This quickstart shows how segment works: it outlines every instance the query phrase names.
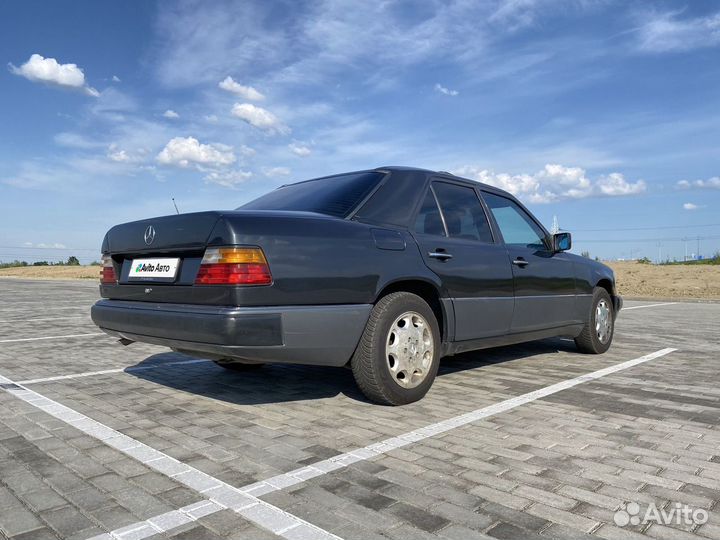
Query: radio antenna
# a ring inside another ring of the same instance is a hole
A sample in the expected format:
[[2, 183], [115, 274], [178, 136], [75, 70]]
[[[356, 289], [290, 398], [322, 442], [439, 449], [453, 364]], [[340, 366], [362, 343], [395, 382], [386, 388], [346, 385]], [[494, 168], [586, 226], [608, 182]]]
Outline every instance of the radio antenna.
[[174, 206], [177, 214], [181, 214], [180, 213], [179, 211], [176, 203], [174, 198], [173, 196], [172, 201]]

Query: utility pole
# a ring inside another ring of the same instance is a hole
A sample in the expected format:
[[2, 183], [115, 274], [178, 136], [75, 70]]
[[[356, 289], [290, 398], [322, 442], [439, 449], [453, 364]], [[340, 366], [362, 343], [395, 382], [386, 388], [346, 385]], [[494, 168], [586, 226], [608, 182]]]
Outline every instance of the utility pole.
[[698, 234], [697, 239], [697, 250], [696, 259], [699, 260], [700, 258], [700, 237]]
[[659, 242], [657, 243], [658, 251], [658, 261], [657, 259], [658, 264], [660, 264], [662, 260], [661, 252], [662, 246], [663, 245]]
[[685, 250], [684, 261], [685, 262], [687, 262], [688, 258], [688, 239], [689, 238], [685, 237], [683, 238]]

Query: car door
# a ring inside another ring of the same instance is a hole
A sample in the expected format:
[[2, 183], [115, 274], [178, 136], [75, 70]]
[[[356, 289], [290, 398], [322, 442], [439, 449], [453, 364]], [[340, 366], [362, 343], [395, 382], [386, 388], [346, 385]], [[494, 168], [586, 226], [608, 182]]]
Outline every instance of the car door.
[[523, 207], [513, 200], [495, 193], [483, 191], [482, 196], [493, 217], [497, 227], [503, 238], [512, 265], [515, 293], [515, 305], [511, 328], [513, 333], [546, 329], [579, 322], [575, 306], [576, 298], [576, 287], [573, 264], [569, 255], [552, 251], [549, 235], [535, 219]]
[[495, 241], [485, 210], [475, 190], [469, 186], [446, 181], [433, 180], [428, 188], [421, 207], [416, 217], [413, 235], [416, 239], [426, 265], [440, 277], [452, 302], [455, 315], [455, 329], [454, 342], [507, 334], [510, 329], [513, 310], [513, 277], [506, 250], [501, 243]]

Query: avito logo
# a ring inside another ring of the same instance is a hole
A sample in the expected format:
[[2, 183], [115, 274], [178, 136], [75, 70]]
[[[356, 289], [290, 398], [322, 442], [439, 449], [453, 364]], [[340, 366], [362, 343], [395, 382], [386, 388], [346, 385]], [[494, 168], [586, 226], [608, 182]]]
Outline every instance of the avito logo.
[[157, 264], [157, 265], [150, 263], [138, 263], [135, 269], [135, 273], [147, 272], [164, 273], [172, 271], [170, 265], [164, 264]]

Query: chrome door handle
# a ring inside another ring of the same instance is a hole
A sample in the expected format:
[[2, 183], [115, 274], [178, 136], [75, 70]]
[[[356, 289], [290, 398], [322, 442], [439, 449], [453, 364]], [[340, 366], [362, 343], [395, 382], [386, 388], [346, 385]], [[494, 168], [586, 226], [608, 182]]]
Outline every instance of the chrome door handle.
[[512, 264], [523, 268], [529, 264], [529, 262], [521, 258], [519, 258], [512, 261]]
[[453, 258], [454, 257], [450, 254], [445, 252], [439, 252], [435, 251], [437, 252], [429, 252], [428, 255], [431, 258], [437, 259], [443, 261], [448, 260]]

